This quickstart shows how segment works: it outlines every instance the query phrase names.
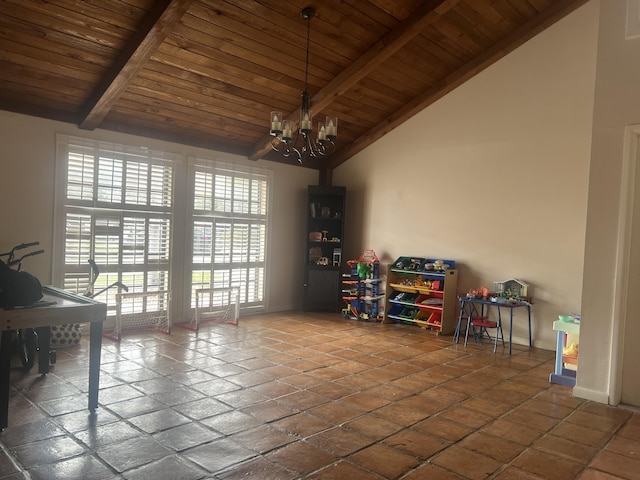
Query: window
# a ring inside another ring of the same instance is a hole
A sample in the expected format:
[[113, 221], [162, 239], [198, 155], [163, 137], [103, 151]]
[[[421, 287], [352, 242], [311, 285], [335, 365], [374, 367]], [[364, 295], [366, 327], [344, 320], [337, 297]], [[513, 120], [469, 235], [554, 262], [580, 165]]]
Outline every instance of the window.
[[[121, 282], [137, 293], [171, 290], [176, 319], [190, 321], [195, 305], [195, 289], [239, 287], [241, 308], [244, 313], [264, 311], [268, 200], [271, 172], [196, 158], [187, 164], [182, 157], [141, 147], [124, 146], [60, 135], [58, 140], [57, 198], [56, 202], [54, 281], [69, 291], [82, 293], [88, 288], [90, 275], [89, 259], [94, 259], [101, 271], [93, 291], [98, 291], [115, 282]], [[98, 298], [108, 304], [110, 313], [115, 312], [115, 289], [111, 289]], [[181, 278], [174, 278], [177, 271]]]
[[[63, 262], [60, 268], [61, 284], [67, 290], [82, 293], [89, 287], [90, 270], [88, 259], [94, 259], [100, 272], [94, 288], [96, 292], [117, 281], [127, 284], [130, 292], [146, 292], [170, 289], [170, 258], [172, 239], [173, 198], [175, 161], [168, 159], [166, 154], [141, 148], [134, 148], [64, 137], [63, 177], [62, 212], [58, 208], [57, 227], [63, 226], [62, 247], [55, 250], [62, 251]], [[115, 303], [116, 289], [109, 289], [100, 299], [107, 302], [112, 309]]]
[[267, 212], [269, 177], [267, 173], [255, 171], [240, 171], [235, 167], [218, 164], [210, 166], [198, 163], [189, 170], [192, 182], [191, 247], [192, 256], [191, 260], [190, 305], [195, 308], [196, 297], [195, 290], [203, 288], [219, 288], [238, 287], [240, 291], [240, 309], [256, 311], [264, 308], [264, 289], [267, 225]]

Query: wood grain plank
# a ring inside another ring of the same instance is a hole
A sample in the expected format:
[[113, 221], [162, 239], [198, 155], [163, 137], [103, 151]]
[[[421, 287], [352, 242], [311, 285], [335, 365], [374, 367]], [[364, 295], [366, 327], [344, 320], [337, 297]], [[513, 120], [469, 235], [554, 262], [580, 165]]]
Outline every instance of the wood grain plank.
[[490, 2], [493, 6], [500, 14], [509, 23], [512, 28], [522, 24], [526, 21], [526, 17], [507, 0], [490, 0]]
[[467, 58], [472, 57], [480, 53], [484, 46], [479, 42], [477, 34], [459, 27], [449, 16], [442, 18], [435, 27], [442, 35], [442, 43], [448, 46], [449, 51], [456, 50], [457, 54], [460, 58]]
[[[218, 63], [224, 62], [234, 68], [243, 68], [245, 72], [260, 72], [269, 78], [274, 78], [285, 75], [291, 79], [281, 79], [291, 84], [300, 85], [297, 89], [301, 91], [305, 78], [305, 50], [300, 48], [292, 48], [286, 62], [280, 62], [274, 50], [260, 47], [259, 43], [240, 42], [236, 40], [230, 42], [223, 38], [212, 35], [206, 35], [196, 30], [177, 27], [175, 34], [168, 40], [175, 46], [186, 51], [190, 54], [197, 54], [204, 58], [205, 62], [211, 61]], [[309, 84], [320, 86], [324, 85], [336, 74], [330, 70], [340, 70], [334, 65], [325, 64], [320, 67], [310, 62], [309, 77]], [[294, 55], [295, 50], [299, 52]]]
[[[410, 49], [408, 44], [406, 47], [399, 51], [379, 68], [371, 72], [370, 76], [378, 75], [382, 74], [389, 75], [389, 83], [393, 83], [395, 87], [404, 90], [408, 89], [413, 90], [415, 84], [422, 85], [434, 82], [439, 78], [438, 70], [434, 64], [438, 61], [427, 52], [420, 51], [413, 53]], [[382, 81], [382, 85], [387, 85]]]
[[401, 21], [404, 21], [410, 17], [420, 6], [420, 2], [415, 0], [399, 2], [391, 2], [383, 0], [368, 0], [369, 3], [384, 11], [388, 14]]
[[[401, 2], [391, 2], [385, 1], [380, 3], [373, 1], [366, 1], [366, 8], [363, 8], [364, 0], [344, 0], [344, 4], [348, 5], [354, 15], [362, 17], [367, 17], [377, 24], [381, 25], [388, 31], [395, 29], [398, 25], [407, 19], [420, 5], [420, 0], [409, 0]], [[401, 7], [402, 11], [398, 11], [397, 6]]]
[[80, 61], [68, 57], [51, 52], [43, 51], [37, 48], [22, 44], [17, 44], [8, 40], [3, 40], [3, 45], [11, 48], [4, 48], [0, 49], [0, 60], [7, 62], [41, 71], [54, 71], [58, 74], [72, 78], [76, 77], [91, 82], [97, 82], [103, 70], [99, 66]]
[[184, 14], [193, 0], [167, 0], [162, 2], [157, 2], [126, 48], [122, 50], [113, 67], [105, 74], [89, 99], [80, 110], [80, 118], [79, 127], [87, 129], [92, 129], [98, 126], [120, 94], [126, 89], [129, 81], [139, 71], [168, 34], [173, 26]]
[[[233, 39], [233, 43], [249, 41], [261, 44], [260, 51], [266, 48], [268, 57], [279, 55], [288, 58], [299, 55], [296, 59], [304, 62], [307, 30], [307, 22], [300, 18], [300, 9], [291, 17], [286, 17], [283, 13], [271, 11], [259, 4], [255, 8], [257, 14], [249, 14], [239, 6], [231, 5], [231, 2], [224, 2], [211, 9], [203, 9], [192, 8], [189, 13], [211, 25], [214, 30], [226, 32], [222, 35]], [[360, 37], [353, 31], [356, 27], [353, 23], [345, 24], [350, 18], [337, 18], [329, 21], [334, 9], [320, 7], [316, 15], [311, 21], [311, 30], [310, 34], [312, 58], [317, 57], [320, 62], [345, 66], [359, 56], [368, 44], [376, 40], [375, 33], [359, 24], [357, 28], [358, 32], [363, 32]], [[185, 24], [192, 26], [186, 22], [190, 20], [185, 18]], [[376, 29], [381, 30], [379, 24]]]
[[[71, 96], [60, 95], [55, 97], [35, 94], [32, 89], [25, 88], [24, 84], [20, 82], [8, 82], [2, 81], [0, 92], [0, 108], [19, 113], [30, 114], [34, 116], [46, 118], [51, 118], [50, 115], [58, 119], [65, 118], [65, 121], [71, 121], [75, 120], [75, 112], [78, 99]], [[38, 113], [40, 106], [42, 110]]]
[[270, 95], [282, 95], [288, 97], [294, 97], [299, 95], [303, 87], [303, 82], [297, 81], [293, 86], [290, 77], [283, 75], [278, 76], [276, 71], [272, 71], [273, 76], [266, 76], [262, 70], [255, 72], [241, 68], [241, 61], [234, 65], [230, 64], [224, 55], [220, 55], [220, 62], [192, 53], [187, 50], [182, 50], [165, 42], [153, 56], [153, 60], [181, 69], [196, 75], [200, 75], [223, 83], [232, 85], [249, 90], [261, 90]]
[[[209, 96], [213, 101], [218, 98], [250, 106], [256, 109], [264, 108], [268, 112], [283, 107], [282, 99], [277, 102], [273, 101], [273, 96], [267, 95], [262, 91], [252, 89], [248, 90], [233, 84], [227, 83], [193, 74], [193, 73], [154, 61], [149, 63], [139, 74], [138, 79], [148, 79], [158, 83], [158, 88], [163, 88], [169, 91], [178, 91], [188, 95], [192, 92]], [[290, 108], [295, 108], [299, 98], [290, 98], [291, 102], [283, 105]]]
[[120, 49], [137, 24], [134, 15], [127, 17], [121, 16], [127, 22], [120, 22], [100, 9], [99, 10], [83, 8], [84, 2], [67, 2], [59, 0], [55, 2], [42, 2], [31, 0], [6, 0], [3, 6], [3, 14], [11, 17], [24, 19], [36, 25], [52, 30], [67, 34], [70, 39], [76, 38], [110, 46], [116, 49]]
[[245, 123], [240, 123], [234, 118], [222, 115], [217, 115], [209, 111], [183, 107], [175, 104], [171, 105], [164, 102], [127, 93], [122, 96], [117, 105], [113, 107], [113, 112], [129, 112], [142, 119], [146, 116], [150, 119], [158, 115], [163, 115], [167, 118], [171, 118], [171, 126], [185, 131], [189, 131], [193, 134], [199, 131], [217, 137], [223, 137], [227, 139], [233, 139], [243, 143], [250, 143], [264, 133], [264, 125], [249, 125]]
[[78, 77], [72, 77], [60, 75], [56, 72], [37, 70], [39, 69], [26, 67], [17, 63], [0, 60], [0, 69], [3, 73], [2, 78], [2, 82], [14, 82], [21, 85], [25, 90], [29, 89], [40, 92], [41, 95], [55, 97], [59, 95], [72, 96], [78, 101], [86, 97], [87, 92], [91, 91], [93, 82], [89, 82]]
[[117, 50], [102, 44], [98, 44], [82, 39], [74, 39], [72, 43], [68, 41], [69, 36], [58, 31], [44, 28], [14, 17], [0, 16], [0, 41], [9, 55], [19, 44], [33, 48], [35, 52], [42, 52], [41, 59], [47, 52], [55, 54], [61, 57], [61, 61], [66, 62], [69, 58], [69, 63], [74, 63], [78, 69], [86, 69], [84, 64], [88, 63], [89, 70], [92, 64], [107, 68], [117, 54]]
[[515, 10], [517, 10], [525, 19], [529, 19], [538, 14], [540, 12], [535, 7], [526, 0], [507, 0]]
[[[446, 7], [453, 4], [446, 1], [438, 1], [434, 0], [425, 2], [413, 16], [398, 28], [388, 34], [355, 62], [312, 97], [311, 102], [321, 110], [328, 104], [344, 93], [369, 73], [385, 61], [428, 26], [441, 16], [441, 12], [446, 12]], [[255, 145], [251, 156], [253, 160], [257, 159], [267, 151], [269, 139], [265, 138]], [[295, 112], [291, 112], [287, 118], [295, 122]], [[438, 8], [443, 9], [438, 12]]]
[[[312, 20], [311, 39], [312, 43], [325, 46], [327, 56], [322, 57], [329, 61], [331, 53], [343, 55], [352, 61], [365, 51], [382, 36], [389, 31], [376, 22], [369, 22], [367, 16], [360, 14], [369, 8], [369, 2], [364, 1], [360, 2], [356, 10], [351, 6], [341, 1], [329, 1], [312, 5], [316, 11], [316, 15]], [[261, 0], [257, 2], [251, 2], [251, 10], [244, 8], [254, 16], [265, 18], [284, 29], [289, 29], [296, 39], [285, 33], [284, 40], [291, 44], [305, 43], [307, 30], [306, 21], [300, 18], [302, 8], [308, 6], [309, 2], [283, 2], [279, 0]], [[242, 0], [231, 0], [235, 3], [247, 3]]]
[[329, 159], [328, 168], [334, 168], [342, 163], [411, 117], [436, 101], [493, 63], [518, 47], [549, 26], [570, 13], [589, 0], [558, 0], [553, 6], [533, 18], [470, 61], [452, 73], [399, 110], [354, 142]]
[[142, 79], [138, 79], [130, 85], [125, 95], [131, 96], [137, 94], [162, 102], [169, 108], [180, 106], [192, 109], [195, 115], [201, 112], [223, 116], [232, 112], [234, 121], [241, 125], [245, 125], [249, 128], [252, 125], [260, 126], [264, 129], [269, 115], [269, 111], [264, 111], [264, 121], [259, 121], [256, 119], [255, 110], [252, 105], [242, 104], [236, 101], [231, 101], [210, 95], [200, 94], [193, 92], [181, 92], [174, 89], [163, 90], [154, 82], [146, 82]]
[[[495, 24], [485, 18], [472, 7], [463, 11], [450, 11], [446, 18], [461, 31], [471, 38], [474, 43], [482, 48], [486, 48], [503, 36], [509, 32], [512, 28], [508, 28], [506, 32], [499, 29], [500, 23], [499, 21]], [[482, 4], [478, 1], [478, 5]]]

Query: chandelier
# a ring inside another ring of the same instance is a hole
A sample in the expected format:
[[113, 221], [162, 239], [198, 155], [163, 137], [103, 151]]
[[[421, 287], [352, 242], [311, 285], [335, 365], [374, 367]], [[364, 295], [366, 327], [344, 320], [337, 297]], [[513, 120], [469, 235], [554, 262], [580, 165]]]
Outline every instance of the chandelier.
[[305, 7], [301, 13], [301, 18], [307, 20], [307, 34], [306, 57], [305, 84], [301, 97], [302, 101], [300, 111], [300, 117], [297, 130], [294, 121], [290, 118], [284, 119], [282, 113], [278, 111], [271, 112], [271, 124], [270, 133], [273, 137], [271, 141], [272, 149], [287, 157], [294, 155], [300, 164], [309, 157], [317, 158], [335, 152], [335, 142], [337, 135], [338, 118], [333, 116], [326, 116], [326, 122], [318, 122], [317, 136], [314, 140], [312, 125], [313, 116], [310, 107], [308, 87], [309, 56], [310, 42], [310, 22], [316, 11], [311, 7]]

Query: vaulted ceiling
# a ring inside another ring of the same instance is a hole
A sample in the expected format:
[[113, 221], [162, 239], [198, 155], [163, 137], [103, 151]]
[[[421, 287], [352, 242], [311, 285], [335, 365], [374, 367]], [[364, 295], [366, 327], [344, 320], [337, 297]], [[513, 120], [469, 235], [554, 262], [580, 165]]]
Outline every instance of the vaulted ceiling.
[[284, 158], [272, 151], [269, 133], [269, 112], [278, 111], [297, 119], [305, 80], [307, 21], [301, 18], [301, 10], [309, 5], [317, 11], [310, 24], [308, 87], [315, 122], [328, 114], [340, 118], [336, 151], [329, 157], [305, 160], [306, 167], [331, 170], [587, 1], [583, 0], [94, 0], [0, 0], [0, 109], [76, 124], [81, 130], [99, 128], [171, 141], [261, 159], [297, 164], [296, 158]]

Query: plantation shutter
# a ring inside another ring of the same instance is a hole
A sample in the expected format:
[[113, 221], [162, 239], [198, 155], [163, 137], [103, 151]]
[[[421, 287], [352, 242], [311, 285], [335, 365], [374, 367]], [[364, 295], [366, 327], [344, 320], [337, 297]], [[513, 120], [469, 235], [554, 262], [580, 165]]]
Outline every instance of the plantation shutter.
[[192, 213], [191, 218], [192, 231], [191, 252], [191, 279], [189, 293], [191, 308], [195, 307], [195, 290], [202, 288], [221, 288], [238, 287], [240, 291], [240, 309], [258, 311], [264, 309], [264, 287], [267, 235], [267, 209], [270, 178], [267, 173], [253, 170], [242, 170], [226, 165], [208, 165], [199, 163], [192, 166], [190, 173], [193, 181]]
[[[117, 281], [124, 283], [133, 292], [145, 292], [169, 289], [173, 207], [174, 159], [169, 155], [144, 148], [131, 147], [67, 137], [63, 209], [64, 223], [62, 288], [82, 294], [87, 287], [89, 276], [88, 258], [94, 259], [101, 271], [95, 290]], [[109, 291], [105, 300], [112, 308], [116, 291]]]

